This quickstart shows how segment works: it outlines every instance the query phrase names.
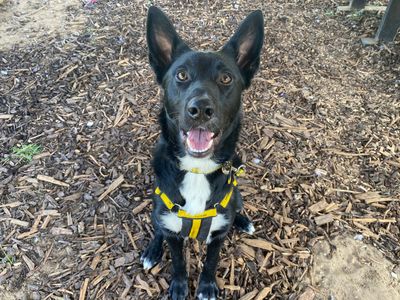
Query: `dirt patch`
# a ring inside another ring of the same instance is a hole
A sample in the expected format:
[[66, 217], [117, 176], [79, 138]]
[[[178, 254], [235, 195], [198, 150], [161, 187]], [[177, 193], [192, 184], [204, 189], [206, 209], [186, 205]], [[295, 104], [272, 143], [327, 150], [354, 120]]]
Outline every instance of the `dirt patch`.
[[[400, 101], [400, 36], [392, 44], [362, 47], [360, 36], [374, 36], [381, 16], [373, 12], [337, 12], [334, 1], [233, 1], [217, 0], [205, 8], [202, 1], [185, 1], [185, 5], [176, 5], [175, 1], [153, 1], [170, 16], [182, 37], [196, 49], [217, 49], [228, 39], [239, 23], [251, 10], [262, 9], [265, 16], [265, 40], [259, 72], [243, 98], [244, 118], [238, 151], [247, 167], [246, 175], [238, 180], [244, 198], [246, 214], [253, 220], [257, 232], [251, 237], [231, 232], [223, 248], [217, 275], [223, 299], [253, 299], [260, 294], [275, 299], [295, 299], [303, 291], [302, 280], [307, 274], [313, 260], [312, 246], [319, 240], [348, 232], [361, 234], [398, 266], [400, 262]], [[93, 9], [87, 11], [88, 21], [79, 33], [65, 36], [42, 36], [40, 42], [0, 51], [0, 244], [0, 286], [11, 294], [26, 289], [28, 295], [37, 293], [43, 298], [78, 299], [81, 293], [88, 299], [166, 299], [170, 280], [170, 255], [165, 252], [162, 262], [149, 272], [143, 270], [138, 258], [153, 234], [150, 224], [150, 201], [154, 180], [150, 163], [152, 150], [159, 131], [157, 119], [160, 108], [160, 93], [149, 65], [145, 37], [145, 19], [150, 0], [97, 1]], [[188, 262], [191, 299], [197, 286], [205, 249], [191, 242], [185, 253]], [[28, 162], [15, 155], [13, 148], [31, 144], [40, 145], [41, 152]], [[100, 196], [121, 176], [124, 181], [99, 202]]]
[[[307, 280], [310, 284], [314, 284], [316, 299], [360, 299], [371, 300], [382, 299], [393, 300], [400, 299], [400, 269], [386, 258], [381, 252], [371, 245], [349, 236], [338, 237], [332, 241], [332, 245], [326, 240], [318, 242], [313, 248], [314, 260], [313, 265], [310, 271], [311, 279]], [[355, 237], [362, 237], [360, 234]]]
[[45, 36], [50, 37], [58, 34], [63, 35], [77, 33], [82, 28], [85, 23], [85, 16], [78, 8], [82, 8], [82, 1], [78, 0], [72, 0], [68, 1], [60, 0], [52, 0], [48, 1], [42, 0], [5, 0], [0, 5], [0, 50], [10, 49], [15, 46], [20, 46], [37, 43], [42, 40]]

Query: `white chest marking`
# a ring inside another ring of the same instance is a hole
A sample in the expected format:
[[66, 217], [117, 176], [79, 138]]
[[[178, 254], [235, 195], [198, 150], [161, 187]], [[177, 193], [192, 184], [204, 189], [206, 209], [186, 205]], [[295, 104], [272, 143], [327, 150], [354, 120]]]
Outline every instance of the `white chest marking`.
[[[205, 175], [192, 173], [188, 172], [185, 176], [180, 187], [180, 192], [185, 201], [184, 210], [190, 214], [198, 214], [205, 211], [206, 203], [209, 200], [211, 193], [210, 185]], [[180, 158], [182, 170], [183, 169], [189, 170], [193, 168], [197, 168], [204, 172], [209, 172], [213, 170], [218, 166], [215, 162], [208, 158], [201, 159], [188, 156], [184, 156], [186, 157]], [[182, 220], [177, 217], [175, 213], [167, 213], [161, 216], [162, 225], [173, 232], [179, 233], [182, 228]], [[206, 241], [207, 243], [211, 242], [211, 234], [212, 232], [220, 229], [228, 223], [228, 221], [224, 215], [217, 215], [212, 221], [209, 234]]]
[[185, 210], [190, 214], [196, 214], [201, 213], [205, 210], [206, 204], [210, 197], [211, 193], [210, 185], [205, 175], [201, 174], [196, 174], [188, 172], [184, 177], [180, 188], [180, 192], [182, 196], [186, 202], [183, 208]]

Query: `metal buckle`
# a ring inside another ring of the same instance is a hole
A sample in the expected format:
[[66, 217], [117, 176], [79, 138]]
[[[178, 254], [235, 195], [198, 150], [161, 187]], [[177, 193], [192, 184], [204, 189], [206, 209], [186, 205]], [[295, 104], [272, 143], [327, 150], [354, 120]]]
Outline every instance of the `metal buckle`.
[[224, 163], [222, 167], [222, 170], [223, 174], [227, 175], [231, 174], [233, 166], [232, 167], [232, 162], [230, 161], [228, 161]]
[[179, 210], [182, 209], [181, 205], [174, 203], [174, 205], [171, 209], [171, 212], [176, 213], [178, 213]]
[[242, 173], [245, 172], [246, 168], [247, 167], [243, 164], [241, 165], [237, 168], [232, 167], [234, 171], [236, 176], [238, 176]]

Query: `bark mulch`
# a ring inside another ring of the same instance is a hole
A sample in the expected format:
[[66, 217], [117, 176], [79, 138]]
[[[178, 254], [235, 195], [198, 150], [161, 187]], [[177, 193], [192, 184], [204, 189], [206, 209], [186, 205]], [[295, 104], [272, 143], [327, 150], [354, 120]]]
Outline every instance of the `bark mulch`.
[[[190, 45], [202, 49], [217, 49], [225, 42], [242, 18], [253, 9], [262, 9], [265, 15], [265, 43], [260, 70], [244, 97], [245, 116], [239, 151], [247, 166], [247, 173], [239, 182], [246, 202], [245, 210], [256, 226], [254, 237], [232, 232], [225, 243], [217, 275], [223, 299], [295, 299], [304, 287], [300, 280], [307, 275], [313, 259], [311, 248], [316, 241], [349, 232], [361, 234], [398, 266], [400, 259], [400, 54], [399, 38], [393, 44], [362, 47], [358, 37], [374, 35], [381, 16], [373, 12], [336, 12], [337, 3], [330, 1], [257, 1], [183, 1], [153, 1], [171, 17], [179, 32]], [[151, 151], [159, 132], [157, 117], [160, 106], [160, 93], [148, 64], [144, 25], [147, 8], [151, 1], [124, 1], [99, 1], [91, 8], [86, 8], [88, 22], [79, 35], [45, 38], [41, 43], [0, 53], [0, 290], [11, 292], [23, 291], [28, 299], [166, 299], [169, 279], [170, 257], [167, 250], [161, 263], [147, 273], [140, 267], [139, 256], [152, 236], [150, 220], [153, 175], [150, 167]], [[204, 246], [190, 241], [186, 251], [190, 281], [190, 290], [193, 297], [204, 255]], [[15, 154], [13, 148], [28, 144], [40, 145], [41, 149], [30, 161]]]

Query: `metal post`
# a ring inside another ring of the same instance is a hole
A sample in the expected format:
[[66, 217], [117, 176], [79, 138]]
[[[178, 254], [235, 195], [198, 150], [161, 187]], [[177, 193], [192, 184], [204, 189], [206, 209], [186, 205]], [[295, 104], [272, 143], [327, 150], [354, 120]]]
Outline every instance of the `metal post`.
[[351, 9], [363, 9], [366, 5], [367, 0], [351, 0], [349, 5]]
[[376, 35], [375, 39], [384, 41], [389, 42], [394, 40], [398, 30], [400, 27], [400, 0], [390, 0]]

